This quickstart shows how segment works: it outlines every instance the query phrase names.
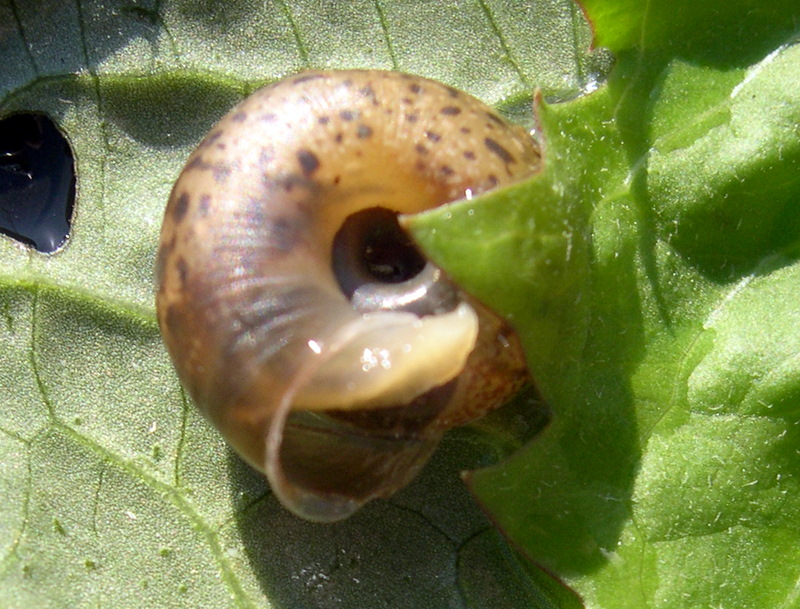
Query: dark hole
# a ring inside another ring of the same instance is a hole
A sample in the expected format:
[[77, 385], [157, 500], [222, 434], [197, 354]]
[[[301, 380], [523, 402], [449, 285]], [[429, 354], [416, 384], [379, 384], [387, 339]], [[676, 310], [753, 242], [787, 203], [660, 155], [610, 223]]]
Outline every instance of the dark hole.
[[75, 194], [75, 179], [73, 155], [68, 143], [49, 117], [36, 113], [20, 113], [0, 120], [0, 232], [9, 236], [44, 253], [52, 253], [65, 243], [69, 232]]
[[375, 207], [360, 211], [348, 217], [334, 239], [333, 252], [333, 270], [346, 297], [351, 298], [356, 289], [363, 285], [372, 283], [393, 284], [404, 282], [418, 275], [425, 266], [426, 262], [419, 251], [399, 225], [396, 213], [388, 209]]

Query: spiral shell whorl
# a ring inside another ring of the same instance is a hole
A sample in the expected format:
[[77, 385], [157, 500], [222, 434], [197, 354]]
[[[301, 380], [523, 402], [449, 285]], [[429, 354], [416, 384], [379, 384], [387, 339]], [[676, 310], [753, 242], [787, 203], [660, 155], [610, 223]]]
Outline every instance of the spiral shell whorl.
[[[437, 387], [450, 385], [465, 366], [480, 368], [480, 377], [458, 382], [448, 392], [484, 411], [503, 400], [525, 374], [519, 347], [509, 329], [480, 305], [459, 294], [462, 306], [423, 318], [406, 311], [358, 312], [343, 293], [330, 262], [335, 238], [346, 218], [363, 209], [380, 208], [411, 214], [528, 176], [539, 167], [539, 154], [530, 138], [472, 97], [433, 81], [387, 71], [306, 72], [258, 91], [224, 117], [190, 157], [173, 190], [165, 216], [159, 255], [158, 313], [164, 339], [180, 377], [193, 399], [244, 457], [259, 469], [266, 469], [266, 429], [287, 421], [284, 461], [314, 460], [286, 439], [298, 434], [321, 451], [344, 454], [340, 441], [323, 448], [325, 432], [304, 430], [306, 423], [293, 424], [290, 412], [276, 412], [286, 391], [293, 392], [295, 404], [309, 410], [334, 411], [388, 409], [379, 419], [392, 418], [395, 440], [366, 440], [342, 466], [366, 471], [341, 495], [355, 498], [353, 505], [397, 490], [426, 459], [444, 429], [480, 413], [459, 414], [460, 405], [437, 405], [423, 397]], [[291, 498], [296, 489], [275, 490], [293, 510], [315, 519], [324, 519], [326, 499], [334, 490], [312, 488], [302, 501], [315, 498], [320, 514], [309, 514]], [[340, 414], [333, 419], [348, 431], [328, 434], [364, 438], [375, 431], [357, 415]], [[420, 398], [419, 410], [433, 413], [424, 424], [407, 424], [395, 409]], [[287, 477], [302, 478], [305, 465], [285, 464]], [[386, 453], [369, 445], [385, 442], [393, 446]], [[447, 350], [439, 357], [431, 357], [432, 344]], [[357, 458], [382, 465], [352, 465]], [[390, 476], [384, 483], [366, 470]], [[308, 474], [311, 486], [320, 484], [317, 476]], [[394, 444], [401, 441], [416, 447], [408, 450]], [[366, 376], [375, 387], [360, 388]], [[512, 341], [507, 349], [497, 337]], [[306, 373], [302, 386], [295, 380]]]

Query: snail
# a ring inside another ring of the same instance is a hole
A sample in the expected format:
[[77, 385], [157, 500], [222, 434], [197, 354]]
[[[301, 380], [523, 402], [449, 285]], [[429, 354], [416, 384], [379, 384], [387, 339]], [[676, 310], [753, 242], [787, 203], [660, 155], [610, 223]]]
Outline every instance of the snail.
[[159, 246], [157, 312], [163, 338], [181, 381], [196, 404], [245, 460], [266, 475], [278, 499], [295, 514], [315, 522], [345, 519], [368, 500], [391, 495], [415, 477], [447, 429], [465, 423], [506, 402], [528, 378], [520, 342], [508, 324], [464, 292], [418, 251], [397, 218], [525, 178], [539, 169], [541, 153], [527, 131], [507, 123], [482, 102], [454, 88], [423, 78], [394, 71], [306, 71], [258, 90], [223, 117], [191, 155], [174, 186], [165, 213]]

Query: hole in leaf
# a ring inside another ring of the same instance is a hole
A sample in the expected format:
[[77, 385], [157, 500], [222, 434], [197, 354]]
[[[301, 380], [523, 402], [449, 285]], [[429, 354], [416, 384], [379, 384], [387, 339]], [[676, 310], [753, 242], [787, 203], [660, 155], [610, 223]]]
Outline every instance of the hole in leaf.
[[41, 113], [17, 113], [0, 121], [0, 232], [5, 234], [43, 253], [52, 253], [61, 247], [68, 237], [75, 196], [74, 158], [69, 144], [50, 118]]

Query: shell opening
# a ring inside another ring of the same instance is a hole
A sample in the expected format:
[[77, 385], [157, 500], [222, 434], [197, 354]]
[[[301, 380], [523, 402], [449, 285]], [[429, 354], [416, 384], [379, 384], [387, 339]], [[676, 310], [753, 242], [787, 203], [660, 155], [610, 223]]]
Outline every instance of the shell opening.
[[353, 308], [362, 313], [380, 311], [405, 311], [419, 316], [436, 315], [455, 310], [460, 300], [458, 288], [447, 279], [439, 269], [427, 261], [398, 223], [397, 213], [385, 208], [373, 207], [351, 214], [333, 239], [332, 266], [335, 277], [343, 293], [350, 301]]

